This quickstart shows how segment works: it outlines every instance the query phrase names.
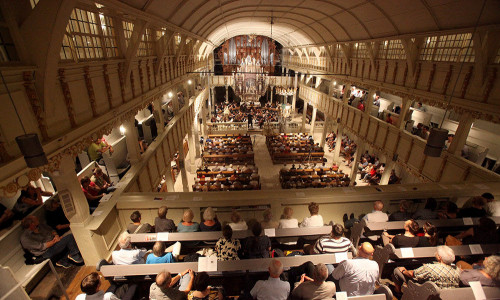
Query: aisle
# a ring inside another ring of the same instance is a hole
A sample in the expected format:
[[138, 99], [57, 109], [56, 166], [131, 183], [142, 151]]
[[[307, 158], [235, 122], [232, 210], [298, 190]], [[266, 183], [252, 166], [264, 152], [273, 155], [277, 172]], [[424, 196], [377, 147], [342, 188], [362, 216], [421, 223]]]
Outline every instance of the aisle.
[[259, 170], [258, 172], [260, 176], [261, 188], [263, 190], [282, 189], [279, 180], [279, 172], [281, 168], [281, 165], [274, 165], [265, 143], [266, 139], [265, 136], [258, 134], [255, 135], [251, 135], [254, 142], [253, 146], [254, 152], [254, 159], [255, 163]]

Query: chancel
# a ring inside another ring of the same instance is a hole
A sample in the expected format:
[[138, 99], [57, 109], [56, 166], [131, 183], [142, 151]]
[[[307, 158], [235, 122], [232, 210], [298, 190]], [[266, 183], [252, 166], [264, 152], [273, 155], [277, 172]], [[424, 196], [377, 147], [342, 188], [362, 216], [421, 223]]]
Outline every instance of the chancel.
[[[486, 298], [500, 298], [500, 201], [500, 13], [499, 0], [408, 1], [384, 0], [359, 1], [129, 0], [0, 0], [0, 277], [0, 299], [275, 299], [299, 298], [322, 299], [470, 299], [484, 292]], [[36, 143], [16, 143], [23, 135], [42, 145], [32, 149]], [[41, 153], [45, 158], [35, 165], [28, 162]]]

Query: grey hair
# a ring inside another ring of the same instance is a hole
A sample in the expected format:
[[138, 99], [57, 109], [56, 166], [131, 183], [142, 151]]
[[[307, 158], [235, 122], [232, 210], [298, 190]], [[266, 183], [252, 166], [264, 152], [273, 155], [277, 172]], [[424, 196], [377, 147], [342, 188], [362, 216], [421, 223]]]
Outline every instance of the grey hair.
[[283, 272], [283, 265], [279, 260], [275, 259], [273, 259], [270, 264], [269, 267], [269, 272], [271, 275], [278, 276]]
[[119, 238], [119, 246], [121, 249], [125, 249], [130, 247], [131, 245], [131, 237], [129, 233], [125, 231], [125, 232], [122, 233]]
[[314, 280], [322, 282], [326, 280], [328, 276], [328, 270], [325, 264], [321, 263], [319, 263], [315, 266], [313, 274]]
[[500, 256], [496, 255], [488, 256], [484, 263], [484, 267], [485, 267], [484, 271], [489, 275], [496, 281], [500, 281]]
[[207, 207], [204, 212], [203, 215], [204, 220], [214, 220], [216, 216], [216, 214], [213, 208], [211, 207]]
[[453, 249], [447, 246], [438, 246], [437, 249], [436, 255], [440, 257], [443, 263], [449, 265], [455, 261], [455, 255]]

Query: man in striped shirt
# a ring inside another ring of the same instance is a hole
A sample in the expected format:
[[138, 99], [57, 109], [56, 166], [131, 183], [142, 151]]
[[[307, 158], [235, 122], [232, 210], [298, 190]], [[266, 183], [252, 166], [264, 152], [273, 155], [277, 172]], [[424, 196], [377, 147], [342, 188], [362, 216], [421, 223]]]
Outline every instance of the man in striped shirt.
[[352, 251], [355, 255], [355, 249], [350, 240], [343, 236], [344, 234], [344, 227], [340, 224], [336, 224], [332, 226], [332, 231], [330, 236], [321, 237], [316, 243], [313, 250], [314, 254], [333, 253]]

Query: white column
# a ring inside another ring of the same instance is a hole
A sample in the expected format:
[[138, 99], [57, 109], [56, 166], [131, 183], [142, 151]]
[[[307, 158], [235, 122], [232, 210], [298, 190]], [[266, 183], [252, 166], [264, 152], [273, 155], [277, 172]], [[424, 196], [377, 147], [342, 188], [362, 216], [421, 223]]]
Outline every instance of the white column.
[[271, 91], [270, 102], [273, 103], [273, 93], [274, 87], [275, 86], [271, 85]]
[[464, 147], [474, 119], [469, 113], [463, 113], [460, 117], [459, 124], [452, 141], [449, 147], [448, 152], [449, 152], [458, 156], [461, 156], [461, 152]]
[[128, 157], [131, 164], [138, 162], [141, 158], [139, 143], [138, 130], [135, 126], [135, 118], [132, 118], [124, 122], [123, 125], [125, 129], [125, 133]]
[[179, 147], [179, 155], [178, 159], [179, 167], [181, 171], [181, 177], [183, 188], [183, 192], [189, 192], [188, 180], [187, 175], [185, 163], [185, 156], [183, 144], [184, 144], [184, 140], [183, 138], [181, 144]]
[[187, 100], [186, 98], [185, 100], [186, 104], [188, 103], [191, 96], [190, 87], [190, 86], [187, 82], [185, 85], [186, 93]]
[[364, 151], [364, 142], [362, 141], [360, 141], [360, 145], [358, 145], [354, 158], [354, 159], [351, 165], [351, 171], [349, 176], [350, 180], [350, 186], [353, 186], [356, 180], [358, 170], [358, 166], [360, 158]]
[[307, 113], [307, 105], [308, 105], [305, 99], [304, 100], [303, 110], [302, 125], [302, 132], [305, 132], [305, 128]]
[[329, 126], [328, 125], [330, 121], [330, 117], [325, 114], [326, 117], [325, 118], [324, 125], [322, 133], [321, 141], [320, 142], [320, 146], [322, 149], [325, 145], [326, 139], [327, 133], [328, 135], [328, 130]]
[[388, 157], [386, 160], [384, 171], [381, 177], [380, 181], [380, 185], [387, 185], [389, 180], [391, 171], [393, 170], [395, 166], [395, 162], [392, 159], [392, 157]]
[[228, 92], [228, 87], [226, 84], [225, 89], [225, 95], [226, 99], [224, 100], [229, 101]]
[[177, 115], [180, 109], [179, 102], [178, 98], [177, 93], [174, 93], [171, 100], [172, 102], [173, 112], [174, 110], [174, 116]]
[[158, 98], [154, 100], [154, 104], [153, 106], [154, 112], [157, 112], [154, 114], [156, 125], [157, 123], [158, 135], [164, 131], [165, 127], [164, 122], [165, 122], [163, 114], [161, 107], [161, 100], [162, 99]]
[[410, 106], [411, 106], [411, 102], [406, 95], [402, 99], [402, 103], [401, 110], [400, 112], [398, 121], [396, 125], [399, 129], [404, 129], [404, 128], [406, 124], [406, 115], [408, 114]]
[[203, 129], [202, 133], [205, 140], [206, 140], [208, 133], [206, 113], [205, 100], [202, 101], [203, 103], [201, 112], [202, 116], [202, 122], [203, 124], [202, 129]]
[[339, 123], [337, 125], [337, 131], [336, 142], [334, 150], [334, 162], [339, 162], [340, 158], [340, 154], [342, 138], [343, 134], [343, 125]]
[[294, 82], [294, 92], [292, 102], [292, 112], [295, 114], [296, 105], [297, 91], [298, 73], [295, 73]]
[[188, 134], [188, 138], [189, 150], [188, 152], [190, 160], [190, 171], [191, 173], [195, 173], [196, 169], [195, 170], [196, 151], [196, 145], [194, 131], [194, 130], [192, 125], [191, 130]]
[[172, 176], [171, 161], [168, 161], [166, 165], [165, 181], [167, 187], [167, 191], [170, 192], [175, 192], [175, 190], [174, 186], [175, 186]]
[[215, 87], [211, 86], [213, 87], [210, 87], [209, 94], [210, 99], [208, 100], [210, 101], [209, 110], [210, 118], [212, 118], [212, 113], [215, 113], [215, 111], [214, 111], [216, 99], [215, 94]]
[[349, 83], [345, 85], [344, 95], [343, 96], [343, 103], [348, 103], [349, 98], [350, 96], [351, 88], [351, 84]]
[[376, 93], [376, 90], [374, 89], [370, 89], [368, 93], [367, 98], [365, 104], [365, 109], [364, 113], [368, 115], [372, 114], [371, 113], [372, 108], [373, 104], [374, 98], [373, 98]]
[[195, 154], [196, 158], [199, 158], [200, 156], [199, 134], [199, 118], [198, 114], [195, 114], [195, 116], [193, 124], [193, 128], [194, 134], [193, 134], [195, 149]]
[[313, 107], [312, 115], [311, 124], [310, 134], [312, 135], [314, 134], [315, 126], [316, 116], [317, 112], [317, 108], [315, 107]]

